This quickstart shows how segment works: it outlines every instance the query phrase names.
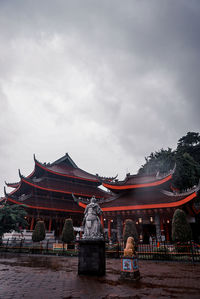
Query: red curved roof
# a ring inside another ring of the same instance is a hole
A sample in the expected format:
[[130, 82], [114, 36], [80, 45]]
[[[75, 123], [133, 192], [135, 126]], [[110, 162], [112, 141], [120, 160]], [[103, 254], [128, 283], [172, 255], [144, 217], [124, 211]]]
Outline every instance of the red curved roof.
[[[23, 177], [21, 180], [24, 183], [36, 188], [43, 190], [52, 192], [56, 192], [66, 194], [70, 194], [74, 193], [75, 195], [88, 197], [92, 197], [93, 195], [98, 198], [108, 198], [110, 195], [106, 192], [100, 189], [95, 186], [88, 186], [84, 184], [72, 183], [65, 181], [57, 180], [45, 177], [40, 180], [40, 181], [36, 182], [32, 180], [28, 180], [28, 179]], [[15, 192], [11, 193], [14, 194], [14, 193]]]
[[141, 176], [137, 175], [131, 176], [126, 179], [123, 181], [116, 182], [110, 183], [103, 183], [103, 186], [107, 188], [115, 191], [120, 190], [124, 190], [133, 189], [150, 187], [157, 186], [161, 185], [167, 182], [172, 179], [172, 174], [170, 174], [162, 178], [157, 178], [154, 176]]
[[[17, 188], [18, 188], [21, 182], [20, 180], [19, 182], [13, 183], [9, 183], [5, 182], [8, 187]], [[34, 178], [36, 168], [34, 166], [34, 169], [26, 178], [30, 179], [29, 178], [31, 179], [33, 176]], [[19, 169], [19, 173], [20, 175], [20, 171]]]
[[123, 194], [117, 198], [115, 199], [101, 204], [101, 207], [103, 211], [111, 211], [128, 210], [147, 209], [162, 208], [177, 207], [187, 203], [197, 196], [197, 192], [193, 190], [191, 193], [175, 195], [168, 195], [167, 193], [161, 192], [142, 192], [144, 193], [135, 192], [135, 190], [131, 190], [127, 193]]
[[100, 182], [95, 175], [90, 174], [79, 168], [75, 168], [70, 166], [71, 165], [59, 165], [47, 166], [38, 162], [35, 162], [37, 166], [38, 166], [46, 171], [57, 175], [81, 180], [87, 181], [96, 182], [100, 184]]
[[[197, 193], [195, 192], [190, 195], [182, 199], [180, 199], [176, 201], [169, 202], [145, 204], [125, 205], [121, 205], [120, 203], [116, 202], [114, 204], [111, 202], [105, 203], [101, 205], [101, 207], [102, 211], [106, 212], [111, 211], [116, 211], [135, 210], [152, 209], [165, 208], [169, 208], [178, 207], [183, 205], [187, 203], [197, 196]], [[80, 207], [85, 208], [86, 206], [86, 204], [85, 204], [81, 202], [78, 203]]]
[[71, 200], [60, 200], [58, 199], [50, 200], [47, 198], [38, 197], [36, 201], [34, 197], [33, 197], [23, 201], [19, 201], [13, 198], [8, 196], [7, 199], [9, 201], [16, 204], [21, 205], [25, 205], [25, 207], [33, 209], [45, 210], [54, 211], [66, 212], [79, 213], [83, 213], [83, 210], [78, 206]]
[[14, 183], [9, 183], [5, 182], [5, 184], [9, 187], [13, 188], [17, 188], [19, 186], [20, 182]]

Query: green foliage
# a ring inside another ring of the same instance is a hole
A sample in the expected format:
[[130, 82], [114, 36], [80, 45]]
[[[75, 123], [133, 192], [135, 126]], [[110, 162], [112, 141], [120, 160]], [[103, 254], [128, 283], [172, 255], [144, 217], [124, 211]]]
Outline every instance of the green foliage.
[[172, 151], [171, 147], [166, 150], [162, 149], [153, 153], [149, 156], [145, 158], [146, 164], [142, 165], [138, 172], [140, 174], [147, 174], [165, 173], [171, 169], [176, 164], [176, 170], [173, 176], [172, 183], [173, 187], [177, 188], [181, 191], [192, 187], [198, 183], [200, 176], [200, 137], [199, 133], [192, 132], [188, 132], [186, 135], [179, 139], [176, 150]]
[[178, 140], [178, 144], [177, 149], [179, 151], [188, 152], [193, 156], [194, 152], [195, 153], [194, 149], [195, 147], [199, 147], [200, 143], [200, 137], [199, 133], [193, 132], [188, 132], [187, 134]]
[[172, 240], [175, 242], [186, 242], [192, 239], [192, 233], [191, 228], [188, 222], [187, 221], [185, 212], [179, 209], [177, 209], [174, 213], [172, 221]]
[[10, 205], [7, 203], [4, 205], [0, 206], [0, 239], [4, 233], [7, 233], [12, 231], [13, 230], [20, 232], [20, 228], [24, 228], [29, 225], [25, 219], [25, 217], [27, 214], [23, 207], [24, 206], [14, 205]]
[[125, 224], [125, 225], [124, 229], [123, 234], [124, 243], [125, 245], [128, 237], [133, 237], [136, 245], [138, 242], [138, 235], [137, 230], [135, 224], [132, 219], [126, 219]]
[[33, 242], [39, 242], [45, 239], [45, 226], [43, 221], [38, 221], [36, 224], [35, 228], [32, 234], [32, 238]]
[[74, 232], [72, 219], [70, 218], [68, 219], [66, 219], [64, 224], [62, 232], [61, 239], [63, 242], [64, 243], [69, 243], [73, 241], [75, 237]]
[[173, 185], [181, 190], [182, 190], [193, 187], [194, 185], [198, 184], [199, 179], [200, 175], [200, 166], [192, 157], [189, 153], [186, 152], [182, 154], [178, 153], [177, 152], [176, 159], [176, 170], [173, 176]]
[[158, 172], [163, 173], [168, 172], [174, 166], [175, 162], [175, 154], [170, 147], [168, 150], [161, 149], [160, 151], [156, 151], [155, 153], [151, 153], [150, 156], [146, 157], [145, 158], [146, 163], [139, 169], [139, 174], [146, 174], [148, 175], [153, 174]]

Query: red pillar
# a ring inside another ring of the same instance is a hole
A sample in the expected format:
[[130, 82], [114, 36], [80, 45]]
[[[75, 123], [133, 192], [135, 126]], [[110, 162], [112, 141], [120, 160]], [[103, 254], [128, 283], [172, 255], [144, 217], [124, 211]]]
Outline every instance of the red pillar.
[[170, 239], [169, 238], [169, 231], [168, 224], [166, 224], [165, 228], [166, 226], [166, 240], [168, 243]]
[[104, 222], [103, 215], [101, 215], [101, 221], [102, 229], [104, 229]]
[[122, 233], [124, 233], [125, 224], [125, 220], [123, 220], [123, 226]]
[[164, 224], [163, 225], [163, 220], [161, 217], [160, 222], [160, 226], [161, 236], [161, 240], [160, 240], [162, 243], [162, 236], [165, 235]]
[[109, 218], [108, 223], [108, 237], [110, 240], [111, 234], [111, 220]]
[[31, 221], [30, 230], [33, 230], [34, 224], [34, 217], [32, 217]]
[[48, 230], [50, 233], [51, 229], [52, 223], [52, 218], [50, 218], [49, 221], [49, 226]]

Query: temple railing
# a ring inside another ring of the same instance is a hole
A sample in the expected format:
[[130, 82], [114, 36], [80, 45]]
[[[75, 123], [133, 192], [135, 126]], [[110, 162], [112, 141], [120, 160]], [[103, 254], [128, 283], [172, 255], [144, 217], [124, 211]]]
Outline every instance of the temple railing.
[[[196, 262], [200, 262], [200, 244], [195, 243], [191, 241], [186, 244], [160, 244], [155, 245], [149, 244], [139, 244], [136, 248], [136, 253], [137, 257], [141, 260], [158, 260], [171, 261]], [[66, 245], [59, 241], [53, 238], [39, 242], [33, 242], [32, 240], [18, 239], [6, 240], [0, 244], [0, 251], [3, 252], [25, 253], [32, 254], [30, 253], [39, 254], [54, 254], [59, 255], [78, 256], [78, 243], [76, 242]], [[106, 254], [107, 258], [121, 258], [123, 255], [123, 249], [124, 251], [123, 243], [112, 243], [107, 240], [106, 245]]]

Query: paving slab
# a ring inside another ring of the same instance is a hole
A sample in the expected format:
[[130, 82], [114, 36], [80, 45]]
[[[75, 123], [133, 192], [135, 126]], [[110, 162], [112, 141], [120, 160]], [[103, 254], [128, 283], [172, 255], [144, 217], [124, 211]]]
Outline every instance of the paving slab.
[[133, 298], [137, 299], [144, 298], [171, 298], [200, 299], [200, 264], [172, 262], [139, 261], [139, 267], [142, 278], [139, 282], [120, 281], [120, 269], [121, 263], [119, 259], [106, 259], [106, 275], [102, 277], [82, 276], [77, 276], [78, 266], [78, 259], [74, 257], [46, 256], [42, 255], [22, 255], [0, 254], [0, 299], [20, 299], [24, 298], [31, 299], [50, 299], [54, 298], [58, 299], [81, 298], [103, 298], [101, 299]]

